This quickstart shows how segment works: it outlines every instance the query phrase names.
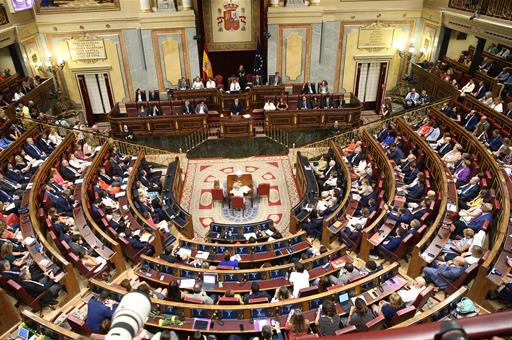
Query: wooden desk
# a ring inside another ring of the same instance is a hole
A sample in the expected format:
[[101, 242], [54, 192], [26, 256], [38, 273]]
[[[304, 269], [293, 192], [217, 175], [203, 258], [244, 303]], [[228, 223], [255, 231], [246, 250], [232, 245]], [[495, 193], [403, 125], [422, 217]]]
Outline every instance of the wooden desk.
[[227, 175], [227, 194], [231, 196], [232, 196], [231, 192], [235, 183], [239, 180], [240, 180], [242, 186], [246, 186], [251, 190], [245, 195], [252, 195], [253, 190], [253, 186], [252, 175], [250, 174], [242, 174], [240, 177], [236, 175]]
[[253, 118], [245, 118], [241, 116], [226, 116], [219, 119], [220, 129], [220, 138], [246, 138], [254, 136], [253, 122]]

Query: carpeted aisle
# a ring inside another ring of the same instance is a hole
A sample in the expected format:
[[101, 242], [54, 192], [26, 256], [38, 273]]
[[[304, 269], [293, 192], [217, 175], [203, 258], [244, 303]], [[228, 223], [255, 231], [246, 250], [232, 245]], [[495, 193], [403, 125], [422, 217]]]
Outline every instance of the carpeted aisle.
[[[234, 159], [199, 159], [189, 160], [183, 190], [181, 201], [183, 208], [189, 211], [193, 217], [194, 228], [197, 238], [204, 238], [208, 234], [209, 226], [212, 221], [223, 223], [231, 223], [236, 224], [260, 221], [267, 219], [273, 219], [275, 227], [286, 235], [290, 217], [290, 209], [299, 199], [295, 182], [293, 177], [291, 165], [287, 156], [267, 156], [232, 160]], [[234, 174], [238, 171], [252, 174], [253, 181], [254, 201], [252, 208], [250, 199], [246, 200], [246, 209], [243, 217], [240, 210], [233, 211], [229, 209], [226, 201], [223, 209], [220, 201], [213, 202], [211, 192], [214, 180], [219, 180], [222, 187], [227, 188], [227, 175]], [[256, 188], [259, 183], [270, 183], [270, 194], [268, 199], [264, 196], [260, 201], [256, 196]]]

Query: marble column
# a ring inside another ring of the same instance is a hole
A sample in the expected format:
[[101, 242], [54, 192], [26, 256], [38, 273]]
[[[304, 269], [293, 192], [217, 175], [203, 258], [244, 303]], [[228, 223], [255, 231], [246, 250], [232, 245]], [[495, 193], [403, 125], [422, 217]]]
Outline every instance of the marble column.
[[184, 10], [188, 10], [192, 9], [192, 0], [182, 0], [182, 9]]
[[140, 0], [140, 9], [144, 12], [151, 12], [151, 1], [149, 0]]

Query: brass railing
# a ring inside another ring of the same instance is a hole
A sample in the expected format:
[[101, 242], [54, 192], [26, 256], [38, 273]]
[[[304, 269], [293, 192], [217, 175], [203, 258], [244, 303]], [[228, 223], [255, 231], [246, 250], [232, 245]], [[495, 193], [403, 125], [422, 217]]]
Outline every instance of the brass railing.
[[48, 122], [43, 122], [36, 120], [18, 117], [25, 128], [37, 125], [41, 127], [41, 129], [57, 129], [61, 135], [66, 135], [70, 133], [74, 133], [77, 140], [86, 140], [90, 146], [100, 146], [106, 143], [111, 143], [121, 154], [135, 156], [140, 150], [144, 150], [144, 153], [156, 162], [162, 164], [166, 164], [180, 154], [161, 149], [138, 144], [115, 138], [99, 133], [87, 130], [71, 128]]
[[387, 123], [399, 117], [403, 117], [408, 123], [419, 118], [421, 116], [430, 108], [440, 108], [446, 102], [450, 101], [451, 97], [447, 97], [432, 102], [426, 105], [420, 106], [409, 110], [405, 110], [400, 113], [391, 116], [385, 119], [365, 124], [353, 130], [347, 131], [325, 139], [305, 145], [299, 148], [301, 150], [313, 149], [317, 148], [321, 149], [328, 148], [330, 141], [334, 141], [337, 145], [348, 145], [352, 139], [357, 138], [362, 130], [366, 130], [372, 134], [376, 133], [378, 131]]
[[186, 136], [184, 136], [185, 140], [185, 152], [188, 152], [193, 149], [205, 142], [208, 138], [209, 136], [209, 132], [210, 128], [209, 127], [205, 129], [204, 128], [197, 130]]
[[449, 0], [449, 7], [460, 10], [467, 11], [475, 13], [477, 10], [480, 14], [503, 19], [508, 20], [512, 20], [512, 1], [508, 0], [497, 0], [479, 1], [457, 0]]
[[273, 126], [268, 126], [264, 127], [264, 132], [267, 137], [276, 142], [286, 147], [289, 147], [289, 132], [283, 130]]

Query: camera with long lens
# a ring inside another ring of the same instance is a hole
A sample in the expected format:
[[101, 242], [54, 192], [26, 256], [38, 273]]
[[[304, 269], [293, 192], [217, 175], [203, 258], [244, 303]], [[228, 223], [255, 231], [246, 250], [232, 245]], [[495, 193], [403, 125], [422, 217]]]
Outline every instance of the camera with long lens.
[[110, 329], [105, 338], [107, 340], [132, 340], [135, 336], [144, 325], [148, 317], [151, 310], [151, 302], [149, 297], [142, 292], [134, 291], [126, 294], [121, 300], [112, 318], [112, 324]]

